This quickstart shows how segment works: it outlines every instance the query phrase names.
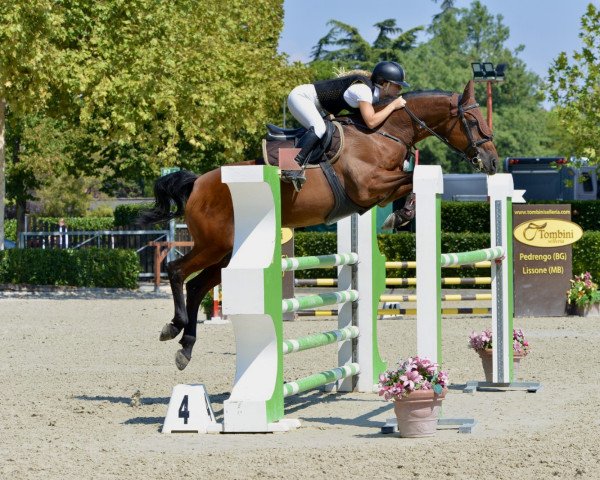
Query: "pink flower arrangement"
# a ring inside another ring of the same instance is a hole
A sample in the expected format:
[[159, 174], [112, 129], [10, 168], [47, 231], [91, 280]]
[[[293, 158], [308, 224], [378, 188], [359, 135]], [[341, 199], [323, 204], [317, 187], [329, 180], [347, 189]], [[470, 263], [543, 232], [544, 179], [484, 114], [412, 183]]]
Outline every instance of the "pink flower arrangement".
[[[490, 329], [487, 329], [479, 333], [472, 332], [469, 337], [469, 347], [477, 351], [481, 350], [490, 349], [492, 348], [492, 333]], [[522, 329], [513, 329], [513, 352], [525, 355], [529, 354], [529, 343], [525, 338]]]
[[579, 275], [575, 275], [573, 279], [570, 280], [571, 286], [567, 293], [567, 303], [573, 305], [581, 306], [583, 307], [595, 303], [600, 303], [600, 291], [598, 290], [598, 286], [593, 280], [590, 272], [586, 272]]
[[422, 358], [415, 356], [408, 359], [398, 364], [398, 369], [387, 371], [379, 376], [379, 395], [384, 397], [387, 400], [396, 400], [407, 396], [412, 392], [419, 390], [432, 390], [437, 394], [441, 394], [443, 390], [448, 385], [448, 377], [447, 372], [440, 370], [438, 364], [433, 362], [426, 358]]

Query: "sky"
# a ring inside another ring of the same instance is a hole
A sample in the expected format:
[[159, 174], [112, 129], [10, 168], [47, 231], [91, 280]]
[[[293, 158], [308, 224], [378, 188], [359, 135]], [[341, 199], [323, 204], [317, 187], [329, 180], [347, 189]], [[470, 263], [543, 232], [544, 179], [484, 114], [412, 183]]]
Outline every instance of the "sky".
[[[372, 25], [388, 18], [395, 18], [398, 27], [405, 31], [420, 25], [429, 26], [433, 15], [439, 13], [442, 1], [424, 0], [378, 0], [372, 3], [364, 0], [284, 0], [284, 26], [279, 45], [279, 50], [288, 54], [292, 61], [309, 62], [311, 49], [329, 30], [327, 22], [333, 19], [355, 26], [366, 40], [372, 43], [378, 31]], [[560, 52], [565, 51], [571, 57], [573, 52], [580, 49], [582, 45], [579, 35], [581, 30], [580, 21], [589, 3], [600, 6], [600, 0], [481, 0], [492, 15], [502, 15], [504, 25], [510, 29], [510, 37], [506, 44], [512, 51], [520, 44], [526, 48], [518, 55], [526, 64], [528, 69], [536, 73], [542, 78], [546, 78], [549, 67]], [[471, 4], [471, 0], [456, 0], [455, 7], [465, 8]], [[495, 61], [492, 59], [481, 59], [481, 61]]]

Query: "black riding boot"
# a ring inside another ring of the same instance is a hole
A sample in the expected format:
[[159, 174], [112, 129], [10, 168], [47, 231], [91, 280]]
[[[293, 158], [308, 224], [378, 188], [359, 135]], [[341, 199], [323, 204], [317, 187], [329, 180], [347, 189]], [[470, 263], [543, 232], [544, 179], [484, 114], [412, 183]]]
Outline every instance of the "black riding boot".
[[310, 154], [313, 149], [321, 140], [314, 132], [314, 128], [310, 127], [302, 137], [298, 141], [296, 146], [302, 148], [295, 158], [295, 161], [302, 167], [301, 170], [283, 170], [281, 173], [281, 179], [293, 184], [296, 191], [300, 191], [303, 185], [306, 181], [306, 178], [304, 174], [305, 167], [310, 156]]
[[382, 229], [395, 231], [407, 224], [414, 219], [415, 215], [416, 202], [416, 198], [415, 194], [411, 192], [406, 198], [404, 206], [400, 209], [393, 212], [387, 217], [382, 226]]

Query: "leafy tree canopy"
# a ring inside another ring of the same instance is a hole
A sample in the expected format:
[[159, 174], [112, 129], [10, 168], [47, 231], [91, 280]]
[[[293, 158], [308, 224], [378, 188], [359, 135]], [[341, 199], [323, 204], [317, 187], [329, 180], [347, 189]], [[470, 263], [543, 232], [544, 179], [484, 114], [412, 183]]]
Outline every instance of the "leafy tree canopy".
[[[471, 62], [491, 61], [495, 64], [507, 63], [506, 82], [493, 85], [493, 112], [495, 141], [500, 157], [516, 155], [556, 155], [556, 144], [548, 133], [550, 116], [542, 107], [541, 79], [529, 70], [518, 56], [524, 46], [511, 50], [505, 46], [510, 33], [501, 15], [493, 16], [481, 1], [473, 1], [469, 8], [455, 8], [453, 1], [442, 1], [441, 11], [426, 28], [419, 26], [405, 32], [397, 26], [395, 19], [388, 19], [376, 24], [379, 34], [373, 43], [369, 44], [360, 34], [356, 28], [334, 20], [329, 22], [332, 28], [314, 47], [312, 65], [315, 78], [326, 78], [335, 74], [336, 67], [345, 69], [356, 68], [370, 69], [378, 62], [384, 60], [396, 60], [404, 66], [412, 89], [440, 89], [460, 92], [472, 76]], [[458, 156], [434, 139], [429, 139], [419, 144], [424, 162], [441, 164], [446, 171], [469, 172], [470, 168]], [[486, 97], [485, 84], [477, 84], [475, 93], [486, 115]], [[426, 34], [425, 40], [418, 42], [420, 32]]]
[[575, 155], [586, 157], [594, 164], [600, 164], [600, 148], [597, 143], [600, 136], [600, 9], [590, 2], [581, 21], [581, 28], [580, 37], [584, 43], [581, 50], [574, 53], [571, 60], [564, 51], [556, 58], [550, 69], [547, 90], [549, 96], [557, 105], [556, 111], [559, 124], [567, 133], [571, 140], [570, 144]]

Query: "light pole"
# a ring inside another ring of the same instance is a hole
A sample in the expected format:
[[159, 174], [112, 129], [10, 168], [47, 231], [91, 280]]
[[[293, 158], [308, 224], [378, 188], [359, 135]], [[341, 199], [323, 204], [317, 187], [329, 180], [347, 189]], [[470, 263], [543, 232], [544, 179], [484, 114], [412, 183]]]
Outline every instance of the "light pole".
[[492, 83], [502, 83], [505, 79], [505, 72], [507, 65], [504, 63], [498, 64], [495, 69], [493, 63], [487, 62], [473, 62], [471, 65], [473, 73], [473, 78], [475, 82], [487, 82], [487, 122], [490, 129], [493, 129], [492, 114]]

